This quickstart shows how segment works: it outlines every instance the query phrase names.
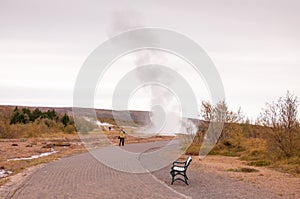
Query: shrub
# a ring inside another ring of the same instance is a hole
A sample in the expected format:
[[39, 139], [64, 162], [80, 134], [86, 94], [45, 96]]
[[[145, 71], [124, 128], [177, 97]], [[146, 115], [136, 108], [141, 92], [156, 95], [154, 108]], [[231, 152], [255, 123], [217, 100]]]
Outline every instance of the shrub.
[[223, 143], [224, 146], [228, 147], [232, 147], [232, 143], [228, 140], [224, 140]]
[[297, 155], [300, 149], [299, 144], [300, 144], [299, 139], [300, 136], [298, 114], [298, 98], [289, 92], [287, 92], [285, 96], [278, 99], [278, 101], [271, 103], [267, 103], [266, 107], [260, 115], [259, 121], [262, 126], [269, 127], [266, 133], [268, 141], [268, 147], [270, 152], [274, 157], [278, 159], [283, 158], [288, 158]]
[[68, 126], [64, 127], [64, 133], [70, 134], [75, 133], [76, 129], [75, 129], [74, 125], [66, 125]]

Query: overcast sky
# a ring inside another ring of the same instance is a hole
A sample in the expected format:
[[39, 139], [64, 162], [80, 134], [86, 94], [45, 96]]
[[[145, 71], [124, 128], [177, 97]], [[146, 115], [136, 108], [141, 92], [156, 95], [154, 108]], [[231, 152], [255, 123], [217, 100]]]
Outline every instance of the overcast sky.
[[[254, 119], [267, 102], [272, 101], [285, 94], [288, 89], [300, 98], [300, 19], [300, 0], [236, 0], [190, 1], [128, 1], [122, 0], [100, 1], [92, 0], [88, 1], [78, 0], [52, 1], [26, 0], [0, 0], [0, 104], [14, 105], [65, 106], [72, 106], [73, 90], [77, 75], [84, 61], [95, 48], [111, 36], [136, 25], [147, 27], [157, 27], [169, 29], [182, 33], [198, 43], [208, 54], [215, 64], [223, 82], [227, 102], [232, 109], [242, 108], [246, 115]], [[111, 108], [109, 94], [97, 104], [98, 108]], [[136, 105], [131, 108], [143, 108], [144, 100], [141, 95], [134, 100]], [[108, 91], [113, 90], [111, 80], [107, 79], [102, 85]], [[122, 72], [113, 79], [117, 81]]]

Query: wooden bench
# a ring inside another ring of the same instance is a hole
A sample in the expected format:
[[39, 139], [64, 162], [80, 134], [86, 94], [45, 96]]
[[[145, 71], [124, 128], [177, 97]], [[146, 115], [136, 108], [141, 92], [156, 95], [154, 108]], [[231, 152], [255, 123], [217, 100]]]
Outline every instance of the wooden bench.
[[[177, 161], [173, 162], [173, 165], [171, 169], [170, 173], [172, 177], [172, 182], [171, 184], [175, 183], [174, 182], [174, 181], [179, 180], [184, 182], [188, 185], [189, 185], [187, 181], [188, 179], [188, 178], [186, 174], [186, 172], [192, 160], [192, 158], [190, 155], [187, 160], [185, 162], [181, 162]], [[178, 175], [185, 177], [183, 178], [185, 179], [179, 178], [174, 178]]]

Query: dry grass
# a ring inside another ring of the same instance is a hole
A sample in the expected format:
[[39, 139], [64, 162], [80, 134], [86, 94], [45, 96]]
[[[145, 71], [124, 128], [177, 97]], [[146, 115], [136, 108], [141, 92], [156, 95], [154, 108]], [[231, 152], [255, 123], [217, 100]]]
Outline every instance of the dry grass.
[[[52, 136], [48, 138], [42, 138], [20, 139], [1, 139], [0, 142], [1, 149], [0, 150], [0, 166], [7, 170], [13, 171], [13, 175], [21, 171], [26, 168], [40, 164], [50, 162], [58, 159], [64, 156], [79, 153], [86, 151], [86, 150], [81, 143], [77, 135], [71, 135], [69, 134], [62, 137], [60, 133]], [[50, 144], [52, 144], [54, 149], [59, 152], [48, 156], [30, 160], [7, 161], [8, 159], [17, 158], [23, 158], [41, 154], [41, 153], [50, 152], [51, 148], [45, 147]], [[62, 146], [58, 143], [68, 143], [70, 146]]]
[[235, 172], [241, 172], [248, 173], [255, 172], [259, 172], [259, 170], [252, 168], [244, 167], [240, 167], [242, 168], [229, 169], [226, 171]]
[[7, 178], [1, 178], [0, 181], [0, 187], [9, 181], [9, 179]]
[[[235, 147], [235, 143], [231, 141], [227, 142], [228, 141], [218, 143], [214, 148], [209, 154], [212, 155], [218, 155], [234, 157], [238, 157], [242, 160], [247, 162], [245, 163], [250, 166], [261, 167], [268, 167], [281, 172], [291, 174], [295, 176], [300, 176], [300, 157], [295, 157], [278, 159], [272, 156], [268, 151], [267, 144], [265, 139], [255, 138], [248, 138], [242, 140], [239, 147]], [[193, 155], [199, 155], [200, 145], [193, 142], [187, 150], [186, 149], [186, 154]]]

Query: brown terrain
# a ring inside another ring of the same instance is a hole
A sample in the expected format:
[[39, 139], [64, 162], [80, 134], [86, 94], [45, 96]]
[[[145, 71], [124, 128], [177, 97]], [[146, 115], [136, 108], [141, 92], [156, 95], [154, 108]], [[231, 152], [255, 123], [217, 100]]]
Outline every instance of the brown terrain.
[[[209, 184], [209, 180], [216, 177], [226, 180], [227, 186], [233, 184], [230, 188], [232, 192], [240, 193], [242, 198], [250, 198], [246, 195], [242, 196], [244, 193], [231, 181], [241, 182], [245, 188], [250, 187], [260, 190], [262, 195], [266, 194], [270, 194], [267, 198], [277, 197], [280, 198], [300, 198], [300, 179], [289, 174], [279, 172], [269, 168], [263, 167], [256, 167], [248, 166], [246, 162], [242, 161], [235, 157], [217, 156], [207, 156], [204, 160], [199, 160], [198, 156], [193, 156], [193, 160], [189, 170], [190, 186], [186, 187], [176, 182], [174, 186], [170, 186], [170, 178], [168, 174], [169, 167], [157, 172], [154, 172], [154, 176], [179, 193], [196, 198], [196, 194], [204, 194], [200, 192], [205, 190], [206, 183]], [[26, 179], [31, 174], [45, 165], [45, 163], [59, 159], [62, 157], [84, 152], [86, 150], [77, 135], [64, 135], [60, 138], [52, 138], [0, 140], [1, 150], [0, 165], [2, 169], [11, 170], [13, 174], [1, 179], [1, 183], [0, 193], [8, 189], [13, 189]], [[58, 152], [51, 155], [31, 160], [6, 161], [9, 159], [16, 158], [28, 157], [42, 153], [51, 151], [51, 148]], [[148, 139], [135, 138], [131, 136], [127, 136], [126, 144], [133, 143], [171, 139], [171, 137], [160, 137]], [[115, 146], [117, 143], [117, 132], [107, 132], [108, 136], [113, 142]], [[187, 158], [184, 155], [182, 159]]]

